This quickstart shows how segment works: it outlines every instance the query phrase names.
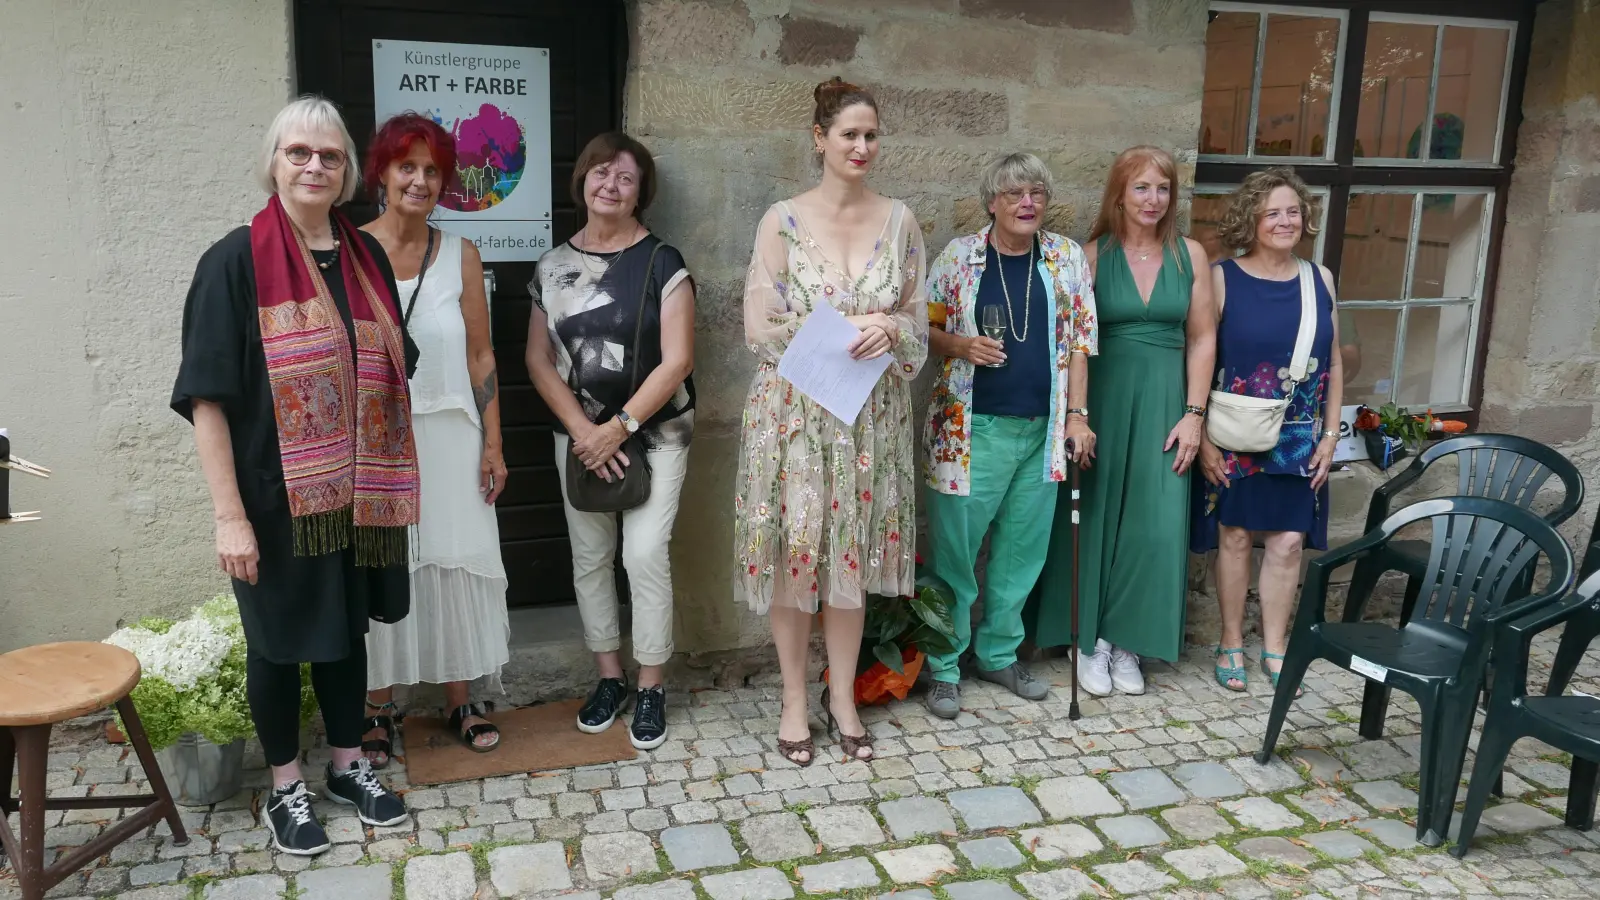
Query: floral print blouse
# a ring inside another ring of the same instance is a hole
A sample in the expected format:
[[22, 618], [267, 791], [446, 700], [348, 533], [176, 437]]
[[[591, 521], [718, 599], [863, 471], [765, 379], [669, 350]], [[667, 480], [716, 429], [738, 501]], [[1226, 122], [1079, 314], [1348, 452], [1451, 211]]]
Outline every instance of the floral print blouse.
[[[915, 416], [909, 387], [928, 355], [922, 232], [910, 210], [895, 200], [869, 258], [858, 274], [847, 273], [825, 256], [791, 201], [770, 207], [760, 224], [745, 289], [744, 317], [747, 341], [760, 360], [743, 413], [737, 496], [734, 501], [736, 576], [740, 597], [760, 614], [774, 604], [814, 612], [823, 604], [843, 608], [861, 608], [865, 595], [909, 596], [915, 588]], [[778, 375], [777, 365], [807, 314], [826, 303], [848, 316], [882, 312], [896, 321], [900, 335], [890, 351], [893, 359], [854, 422], [843, 422]]]
[[[1042, 480], [1063, 482], [1067, 475], [1066, 433], [1069, 365], [1073, 353], [1097, 355], [1098, 339], [1093, 280], [1085, 253], [1077, 243], [1061, 235], [1040, 230], [1040, 273], [1056, 309], [1055, 364], [1051, 372], [1050, 450]], [[954, 357], [944, 359], [931, 398], [925, 437], [927, 441], [926, 479], [929, 486], [942, 493], [966, 496], [970, 491], [970, 408], [972, 404], [974, 367], [970, 361]], [[985, 268], [990, 228], [952, 240], [928, 271], [929, 326], [967, 337], [977, 337], [976, 308], [978, 289]]]

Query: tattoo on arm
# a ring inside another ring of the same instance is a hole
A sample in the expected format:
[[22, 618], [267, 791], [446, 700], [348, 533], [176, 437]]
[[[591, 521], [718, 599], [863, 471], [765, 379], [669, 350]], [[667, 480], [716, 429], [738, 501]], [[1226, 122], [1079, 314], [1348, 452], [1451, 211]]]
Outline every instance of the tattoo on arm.
[[485, 411], [489, 403], [493, 401], [497, 394], [497, 371], [491, 370], [487, 375], [482, 383], [473, 387], [473, 394], [480, 416]]

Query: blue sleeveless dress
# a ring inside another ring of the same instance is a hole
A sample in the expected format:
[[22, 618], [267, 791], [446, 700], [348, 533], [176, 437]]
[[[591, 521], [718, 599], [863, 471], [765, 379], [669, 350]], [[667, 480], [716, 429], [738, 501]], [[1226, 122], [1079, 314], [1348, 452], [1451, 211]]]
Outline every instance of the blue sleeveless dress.
[[[1216, 488], [1197, 473], [1194, 479], [1191, 549], [1199, 554], [1216, 548], [1219, 524], [1256, 531], [1292, 531], [1306, 534], [1309, 547], [1327, 549], [1328, 485], [1314, 492], [1310, 487], [1311, 461], [1323, 430], [1322, 415], [1327, 393], [1333, 334], [1333, 301], [1321, 276], [1314, 276], [1317, 320], [1306, 381], [1295, 387], [1277, 445], [1267, 453], [1223, 453], [1228, 486]], [[1253, 277], [1231, 259], [1220, 262], [1227, 285], [1223, 313], [1218, 329], [1216, 389], [1252, 397], [1283, 399], [1290, 384], [1288, 370], [1299, 325], [1300, 293], [1298, 278], [1277, 282]]]

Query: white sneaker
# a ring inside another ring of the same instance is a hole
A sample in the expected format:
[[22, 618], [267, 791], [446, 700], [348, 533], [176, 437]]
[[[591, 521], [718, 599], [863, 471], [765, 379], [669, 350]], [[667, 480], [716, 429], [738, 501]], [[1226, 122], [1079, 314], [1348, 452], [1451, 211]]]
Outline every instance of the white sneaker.
[[1113, 690], [1113, 683], [1110, 671], [1113, 646], [1102, 639], [1096, 641], [1095, 652], [1088, 654], [1079, 653], [1078, 672], [1080, 686], [1092, 696], [1101, 697], [1109, 696]]
[[1139, 655], [1118, 647], [1112, 649], [1110, 664], [1110, 680], [1118, 692], [1131, 695], [1142, 695], [1147, 688], [1142, 674]]

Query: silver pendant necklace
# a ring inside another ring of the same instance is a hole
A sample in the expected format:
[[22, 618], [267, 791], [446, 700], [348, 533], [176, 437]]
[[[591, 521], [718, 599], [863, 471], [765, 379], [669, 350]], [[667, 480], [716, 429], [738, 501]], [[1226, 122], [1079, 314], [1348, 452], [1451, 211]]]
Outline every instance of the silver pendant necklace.
[[[634, 242], [639, 230], [640, 224], [636, 222], [634, 231], [625, 246], [608, 254], [603, 254], [575, 246], [579, 251], [580, 260], [583, 267], [595, 281], [602, 280], [611, 267]], [[589, 256], [597, 256], [604, 262], [598, 272], [591, 266], [589, 260]], [[588, 244], [587, 226], [578, 233], [584, 237], [584, 243]]]

